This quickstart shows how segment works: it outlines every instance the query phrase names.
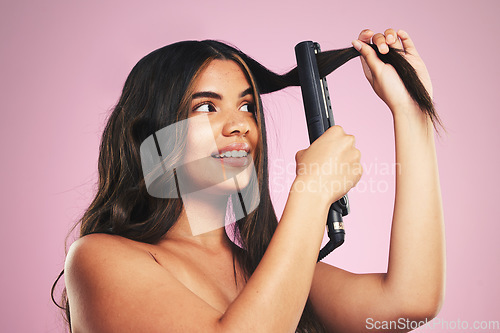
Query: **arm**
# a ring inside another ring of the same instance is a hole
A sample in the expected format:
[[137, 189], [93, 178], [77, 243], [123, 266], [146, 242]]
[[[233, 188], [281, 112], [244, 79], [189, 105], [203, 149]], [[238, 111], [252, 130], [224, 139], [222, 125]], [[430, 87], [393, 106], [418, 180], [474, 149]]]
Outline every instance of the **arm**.
[[[71, 246], [66, 262], [66, 283], [71, 310], [73, 332], [271, 332], [287, 332], [294, 331], [299, 321], [310, 290], [329, 205], [342, 196], [359, 180], [360, 174], [351, 172], [354, 168], [346, 168], [342, 174], [332, 175], [322, 181], [348, 184], [343, 191], [326, 194], [319, 191], [305, 191], [304, 187], [319, 178], [307, 173], [307, 166], [317, 162], [334, 161], [338, 163], [359, 164], [359, 151], [355, 149], [353, 137], [346, 135], [339, 126], [330, 129], [308, 149], [297, 152], [298, 165], [305, 169], [293, 184], [283, 215], [266, 252], [256, 270], [238, 296], [223, 313], [213, 308], [192, 292], [161, 266], [145, 251], [137, 246], [133, 246], [134, 242], [120, 237], [100, 234], [88, 235], [80, 239]], [[327, 148], [332, 154], [326, 155]]]
[[[439, 312], [444, 294], [445, 268], [445, 247], [443, 214], [432, 123], [428, 117], [424, 116], [405, 92], [392, 67], [382, 63], [368, 45], [360, 42], [363, 66], [366, 75], [376, 92], [386, 103], [393, 113], [396, 145], [396, 160], [398, 167], [396, 178], [396, 194], [391, 236], [388, 269], [386, 274], [353, 274], [321, 263], [317, 266], [311, 293], [311, 299], [321, 318], [327, 323], [329, 328], [336, 331], [363, 331], [367, 329], [367, 318], [378, 320], [397, 320], [401, 318], [418, 321], [433, 318]], [[432, 89], [427, 72], [412, 42], [406, 33], [400, 31], [398, 35], [403, 44], [396, 39], [391, 43], [385, 38], [389, 35], [396, 36], [394, 30], [390, 29], [383, 35], [365, 31], [360, 36], [360, 41], [367, 42], [373, 37], [373, 42], [378, 45], [380, 52], [384, 53], [384, 44], [404, 49], [408, 60], [416, 70], [432, 97]]]

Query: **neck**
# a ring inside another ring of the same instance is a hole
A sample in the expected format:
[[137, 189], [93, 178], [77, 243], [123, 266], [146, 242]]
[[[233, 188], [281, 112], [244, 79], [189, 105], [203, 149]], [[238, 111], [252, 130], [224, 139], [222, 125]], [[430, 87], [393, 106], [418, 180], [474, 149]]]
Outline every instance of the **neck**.
[[225, 219], [228, 196], [211, 195], [209, 196], [202, 191], [182, 195], [183, 206], [183, 210], [175, 225], [170, 229], [166, 236], [166, 239], [187, 241], [195, 245], [210, 249], [214, 248], [227, 247], [231, 242], [225, 232]]

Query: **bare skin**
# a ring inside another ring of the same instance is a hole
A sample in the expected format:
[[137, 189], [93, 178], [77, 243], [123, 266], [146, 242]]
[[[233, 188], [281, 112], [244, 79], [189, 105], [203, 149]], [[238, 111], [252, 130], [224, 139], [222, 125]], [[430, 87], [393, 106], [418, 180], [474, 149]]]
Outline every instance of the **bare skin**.
[[[365, 74], [376, 92], [389, 107], [394, 117], [396, 144], [396, 162], [402, 166], [396, 180], [396, 195], [387, 274], [353, 274], [323, 263], [316, 263], [328, 207], [355, 185], [361, 176], [359, 166], [360, 154], [354, 145], [354, 138], [337, 126], [331, 128], [310, 147], [297, 153], [296, 160], [302, 171], [314, 163], [331, 163], [332, 155], [339, 162], [351, 165], [342, 173], [328, 176], [301, 172], [295, 179], [279, 225], [265, 254], [256, 270], [246, 284], [238, 271], [238, 284], [234, 284], [233, 265], [228, 237], [221, 228], [192, 237], [189, 221], [184, 214], [159, 244], [151, 245], [132, 241], [121, 237], [99, 234], [85, 236], [72, 245], [66, 263], [66, 284], [70, 301], [73, 332], [294, 332], [308, 296], [322, 321], [331, 332], [357, 332], [366, 330], [366, 318], [377, 320], [395, 320], [402, 318], [421, 320], [433, 318], [439, 311], [444, 293], [444, 225], [431, 120], [423, 116], [408, 96], [391, 66], [383, 64], [366, 43], [372, 40], [384, 54], [387, 46], [403, 48], [432, 96], [432, 88], [425, 67], [406, 32], [389, 29], [382, 34], [375, 34], [368, 30], [363, 31], [354, 45], [360, 48]], [[255, 149], [258, 130], [255, 121], [243, 106], [252, 100], [240, 94], [250, 86], [230, 61], [220, 61], [212, 67], [221, 80], [209, 75], [211, 87], [203, 86], [203, 74], [197, 89], [219, 89], [223, 99], [210, 101], [218, 108], [211, 123], [218, 145], [244, 139]], [[344, 190], [330, 193], [300, 190], [306, 185], [319, 182], [344, 183]], [[199, 211], [198, 219], [223, 219], [221, 209]], [[231, 184], [221, 184], [214, 188], [214, 200], [228, 188]], [[305, 212], [304, 206], [314, 206], [317, 210]], [[327, 145], [332, 154], [324, 156]], [[294, 248], [289, 244], [302, 244]]]

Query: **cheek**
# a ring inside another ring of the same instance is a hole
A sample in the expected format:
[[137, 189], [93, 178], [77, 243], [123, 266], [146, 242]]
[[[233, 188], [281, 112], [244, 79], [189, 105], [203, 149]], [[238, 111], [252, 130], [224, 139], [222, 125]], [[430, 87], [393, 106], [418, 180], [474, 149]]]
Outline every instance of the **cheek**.
[[250, 144], [251, 144], [253, 148], [252, 157], [255, 162], [257, 158], [257, 152], [261, 150], [259, 146], [260, 137], [260, 133], [258, 131], [257, 134], [256, 134], [249, 138]]
[[190, 126], [188, 130], [188, 134], [186, 138], [185, 163], [210, 156], [211, 153], [217, 150], [217, 146], [216, 145], [212, 128], [208, 126]]
[[258, 144], [261, 139], [261, 130], [257, 124], [258, 123], [254, 122], [252, 130], [251, 140], [253, 145], [257, 148]]

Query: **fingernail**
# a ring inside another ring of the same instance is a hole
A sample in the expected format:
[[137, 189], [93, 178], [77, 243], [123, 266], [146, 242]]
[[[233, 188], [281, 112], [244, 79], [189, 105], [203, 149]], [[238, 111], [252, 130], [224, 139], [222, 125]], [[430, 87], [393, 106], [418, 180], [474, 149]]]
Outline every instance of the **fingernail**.
[[357, 40], [353, 40], [352, 43], [353, 47], [359, 52], [361, 50], [362, 46], [362, 44]]
[[393, 35], [389, 35], [386, 37], [386, 41], [389, 43], [393, 43], [394, 42], [394, 38]]

